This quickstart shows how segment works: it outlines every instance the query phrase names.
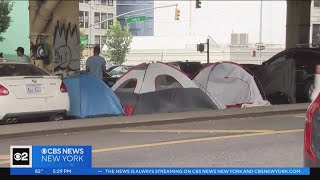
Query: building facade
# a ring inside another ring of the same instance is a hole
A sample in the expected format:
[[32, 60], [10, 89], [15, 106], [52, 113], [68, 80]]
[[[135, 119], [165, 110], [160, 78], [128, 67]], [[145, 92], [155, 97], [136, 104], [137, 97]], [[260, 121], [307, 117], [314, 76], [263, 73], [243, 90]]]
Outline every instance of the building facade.
[[265, 44], [265, 49], [261, 53], [261, 59], [259, 52], [254, 44], [245, 43], [245, 45], [218, 44], [211, 36], [191, 36], [159, 37], [155, 36], [139, 37], [134, 37], [131, 45], [131, 49], [126, 58], [128, 60], [124, 63], [127, 65], [136, 65], [145, 62], [153, 62], [160, 61], [164, 62], [181, 61], [196, 61], [206, 63], [207, 61], [207, 50], [206, 46], [203, 53], [197, 51], [197, 44], [205, 42], [209, 38], [209, 61], [210, 63], [222, 61], [230, 61], [242, 64], [259, 64], [262, 62], [267, 60], [276, 54], [284, 50], [286, 45], [282, 44]]
[[310, 41], [314, 47], [318, 47], [320, 43], [320, 0], [313, 0], [311, 4], [311, 9], [310, 26]]
[[[106, 41], [106, 37], [105, 35], [108, 29], [112, 24], [114, 20], [105, 21], [106, 20], [114, 17], [115, 16], [117, 11], [116, 0], [79, 0], [79, 11], [80, 31], [84, 33], [88, 38], [88, 43], [90, 47], [97, 46], [98, 44], [102, 49]], [[88, 52], [86, 51], [84, 52], [85, 56], [86, 56]], [[90, 24], [94, 24], [91, 26], [90, 28]]]
[[133, 36], [154, 36], [154, 10], [152, 9], [154, 6], [154, 0], [122, 0], [117, 2], [117, 15], [120, 15], [131, 11], [148, 8], [152, 8], [149, 10], [143, 11], [130, 14], [126, 16], [122, 16], [118, 18], [117, 18], [121, 24], [121, 25], [125, 25], [126, 24], [125, 19], [126, 17], [139, 16], [147, 16], [148, 20], [140, 22], [133, 23], [128, 25]]

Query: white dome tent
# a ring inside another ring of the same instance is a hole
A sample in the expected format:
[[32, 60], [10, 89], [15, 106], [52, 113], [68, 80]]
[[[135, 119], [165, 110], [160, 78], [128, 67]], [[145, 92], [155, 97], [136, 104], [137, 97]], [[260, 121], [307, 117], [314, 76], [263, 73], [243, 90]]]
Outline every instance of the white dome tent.
[[129, 104], [134, 106], [135, 110], [134, 114], [141, 114], [163, 112], [176, 112], [189, 111], [201, 109], [222, 109], [226, 107], [222, 104], [214, 101], [205, 93], [201, 91], [199, 87], [182, 72], [174, 67], [164, 63], [158, 62], [149, 64], [145, 63], [141, 64], [131, 69], [125, 74], [114, 84], [112, 88], [120, 99], [122, 105], [125, 106]]
[[253, 76], [250, 74], [238, 64], [231, 62], [220, 62], [211, 64], [202, 69], [193, 80], [199, 87], [211, 97], [213, 97], [223, 103], [226, 107], [230, 107], [239, 106], [244, 107], [255, 106], [270, 105], [270, 103], [263, 98]]

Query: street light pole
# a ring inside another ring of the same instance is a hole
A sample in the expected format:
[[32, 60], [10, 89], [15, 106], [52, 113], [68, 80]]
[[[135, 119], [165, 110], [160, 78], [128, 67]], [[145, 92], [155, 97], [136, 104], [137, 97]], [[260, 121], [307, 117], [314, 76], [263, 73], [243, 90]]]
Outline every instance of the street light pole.
[[[263, 8], [262, 4], [262, 0], [260, 0], [260, 23], [259, 38], [259, 43], [261, 46], [262, 42], [262, 10]], [[263, 49], [259, 48], [259, 64], [261, 64], [261, 60], [262, 54], [261, 55], [262, 50]]]

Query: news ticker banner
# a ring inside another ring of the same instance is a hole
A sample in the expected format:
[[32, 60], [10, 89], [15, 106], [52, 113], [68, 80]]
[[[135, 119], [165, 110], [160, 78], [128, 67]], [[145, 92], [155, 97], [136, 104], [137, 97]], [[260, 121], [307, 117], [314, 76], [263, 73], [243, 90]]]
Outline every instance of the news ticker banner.
[[13, 175], [310, 175], [310, 168], [15, 168], [11, 168], [10, 172], [12, 176]]
[[92, 147], [90, 146], [10, 146], [10, 174], [13, 175], [310, 175], [310, 168], [92, 168]]

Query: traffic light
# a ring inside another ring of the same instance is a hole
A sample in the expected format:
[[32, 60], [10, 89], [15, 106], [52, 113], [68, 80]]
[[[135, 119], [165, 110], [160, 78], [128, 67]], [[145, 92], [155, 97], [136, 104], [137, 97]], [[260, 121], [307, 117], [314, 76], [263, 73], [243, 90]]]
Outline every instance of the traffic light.
[[201, 8], [201, 0], [196, 0], [196, 8]]
[[173, 19], [178, 20], [180, 19], [180, 11], [178, 6], [176, 6], [175, 13], [175, 18]]
[[202, 43], [198, 44], [197, 45], [197, 51], [202, 52], [204, 51], [204, 44]]

